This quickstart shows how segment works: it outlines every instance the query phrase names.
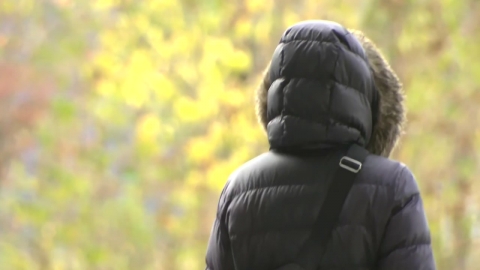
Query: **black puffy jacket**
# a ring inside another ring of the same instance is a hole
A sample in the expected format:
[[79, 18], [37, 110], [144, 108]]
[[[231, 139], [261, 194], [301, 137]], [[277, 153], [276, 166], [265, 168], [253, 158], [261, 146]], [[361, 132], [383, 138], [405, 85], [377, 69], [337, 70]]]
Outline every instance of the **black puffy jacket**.
[[435, 269], [429, 230], [415, 178], [404, 164], [387, 159], [400, 134], [404, 115], [400, 82], [374, 45], [358, 31], [349, 31], [336, 23], [324, 21], [307, 21], [292, 26], [284, 34], [275, 52], [262, 84], [257, 92], [257, 115], [267, 131], [271, 149], [243, 165], [230, 176], [221, 195], [206, 257], [208, 270], [273, 270], [294, 261], [310, 234], [341, 154], [338, 150], [349, 144], [356, 143], [366, 147], [372, 154], [368, 156], [347, 198], [322, 260], [320, 270], [334, 269], [425, 270]]

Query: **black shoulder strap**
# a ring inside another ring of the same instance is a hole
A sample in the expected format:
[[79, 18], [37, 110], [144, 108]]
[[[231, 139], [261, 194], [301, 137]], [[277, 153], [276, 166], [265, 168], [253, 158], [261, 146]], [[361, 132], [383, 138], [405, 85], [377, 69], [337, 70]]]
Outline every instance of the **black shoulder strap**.
[[352, 186], [357, 173], [362, 169], [363, 162], [369, 153], [366, 149], [355, 144], [349, 147], [346, 155], [341, 158], [339, 162], [339, 166], [330, 185], [326, 198], [320, 210], [318, 217], [314, 224], [312, 232], [307, 244], [304, 246], [304, 250], [299, 255], [299, 263], [306, 269], [317, 269], [319, 266], [329, 240], [333, 229], [338, 221], [339, 216], [346, 198]]

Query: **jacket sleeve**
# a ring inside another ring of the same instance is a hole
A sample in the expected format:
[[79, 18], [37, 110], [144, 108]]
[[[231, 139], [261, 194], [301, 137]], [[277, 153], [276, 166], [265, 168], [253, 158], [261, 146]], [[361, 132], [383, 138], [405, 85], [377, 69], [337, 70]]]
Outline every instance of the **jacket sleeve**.
[[432, 270], [436, 269], [435, 263], [431, 246], [431, 241], [430, 232], [418, 186], [414, 177], [407, 167], [403, 167], [396, 180], [394, 186], [394, 205], [380, 248], [378, 270], [409, 270], [413, 269], [420, 270]]
[[206, 260], [206, 270], [234, 270], [234, 264], [232, 256], [227, 224], [226, 223], [226, 214], [228, 207], [227, 199], [227, 195], [228, 181], [221, 194], [218, 206], [216, 217], [211, 233], [210, 238], [207, 249]]

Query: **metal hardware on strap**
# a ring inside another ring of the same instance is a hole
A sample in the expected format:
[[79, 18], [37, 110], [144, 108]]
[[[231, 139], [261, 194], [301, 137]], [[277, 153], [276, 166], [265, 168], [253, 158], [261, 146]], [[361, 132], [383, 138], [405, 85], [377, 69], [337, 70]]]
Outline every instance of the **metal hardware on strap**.
[[358, 173], [361, 169], [362, 167], [362, 163], [358, 161], [347, 156], [343, 156], [345, 157], [342, 157], [339, 163], [339, 166], [345, 169], [354, 173]]

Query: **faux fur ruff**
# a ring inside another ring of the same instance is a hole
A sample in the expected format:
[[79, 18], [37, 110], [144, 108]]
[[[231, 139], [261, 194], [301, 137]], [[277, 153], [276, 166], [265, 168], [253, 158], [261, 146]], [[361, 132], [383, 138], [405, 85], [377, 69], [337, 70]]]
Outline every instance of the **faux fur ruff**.
[[[360, 42], [366, 53], [369, 63], [379, 95], [379, 106], [377, 120], [374, 125], [371, 139], [366, 148], [372, 154], [389, 157], [396, 145], [402, 133], [405, 119], [405, 111], [403, 103], [404, 99], [404, 94], [400, 80], [373, 42], [366, 37], [361, 31], [355, 30], [349, 30]], [[270, 63], [264, 71], [262, 81], [256, 91], [255, 98], [257, 119], [265, 130], [267, 126], [267, 93], [271, 84], [268, 72], [270, 68]]]

